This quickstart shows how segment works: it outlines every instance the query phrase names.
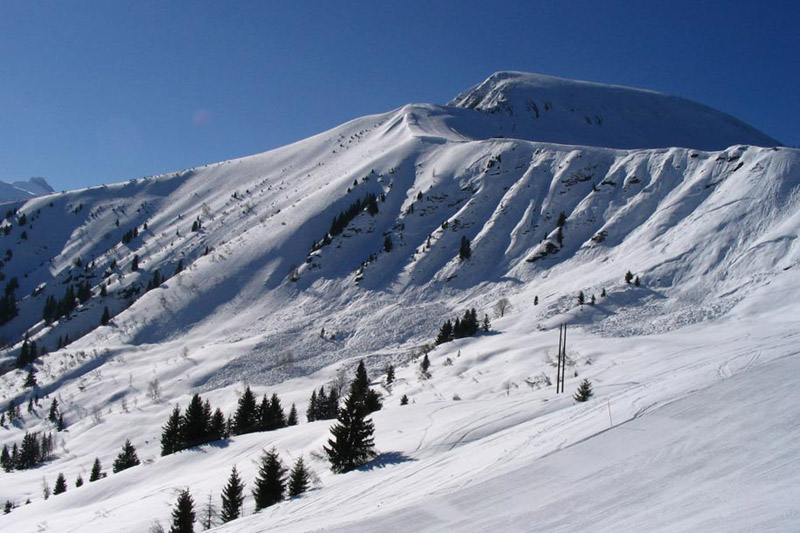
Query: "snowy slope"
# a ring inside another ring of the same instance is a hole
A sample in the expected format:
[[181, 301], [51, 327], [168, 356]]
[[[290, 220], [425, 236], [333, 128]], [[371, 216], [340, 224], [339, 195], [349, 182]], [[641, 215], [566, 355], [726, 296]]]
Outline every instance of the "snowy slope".
[[[244, 379], [260, 394], [277, 391], [286, 407], [295, 401], [302, 414], [310, 392], [364, 359], [375, 380], [389, 361], [399, 365], [399, 382], [385, 393], [388, 408], [375, 414], [378, 448], [385, 454], [366, 470], [334, 477], [319, 458], [310, 459], [320, 479], [318, 491], [227, 527], [231, 531], [261, 531], [265, 522], [288, 531], [334, 526], [347, 529], [398, 527], [421, 502], [438, 501], [452, 513], [423, 515], [414, 528], [481, 530], [479, 518], [496, 511], [501, 499], [472, 503], [481, 486], [515, 481], [521, 498], [552, 494], [535, 513], [546, 513], [561, 501], [554, 489], [560, 478], [542, 460], [566, 452], [584, 458], [614, 446], [633, 425], [657, 433], [674, 428], [676, 411], [658, 412], [685, 403], [689, 424], [712, 429], [723, 423], [696, 406], [747, 392], [780, 375], [788, 380], [747, 415], [754, 420], [771, 409], [787, 440], [798, 431], [788, 412], [773, 409], [788, 386], [795, 348], [800, 186], [800, 151], [751, 145], [777, 143], [728, 117], [671, 96], [502, 72], [445, 107], [421, 104], [355, 120], [314, 137], [264, 154], [169, 174], [30, 200], [2, 225], [3, 275], [18, 278], [19, 316], [0, 328], [7, 370], [0, 378], [0, 406], [12, 398], [27, 402], [23, 371], [10, 369], [26, 333], [51, 352], [37, 361], [39, 394], [59, 397], [69, 423], [55, 460], [34, 470], [0, 474], [0, 500], [34, 501], [0, 520], [14, 531], [95, 529], [140, 531], [167, 517], [177, 488], [190, 485], [197, 501], [218, 493], [231, 466], [236, 463], [250, 485], [260, 449], [275, 444], [287, 458], [320, 451], [330, 424], [323, 422], [234, 438], [228, 443], [159, 459], [159, 432], [175, 402], [185, 406], [195, 391], [231, 413]], [[131, 438], [148, 464], [42, 502], [39, 485], [63, 470], [71, 480], [98, 456], [108, 468], [125, 438]], [[649, 97], [659, 111], [637, 113], [641, 147], [627, 150], [618, 105], [603, 121], [603, 136], [591, 137], [562, 110], [574, 97], [587, 104], [630, 101], [631, 110]], [[417, 374], [419, 345], [432, 341], [442, 321], [471, 307], [493, 316], [493, 333], [447, 344], [432, 352], [433, 377], [423, 381]], [[584, 376], [594, 381], [599, 400], [581, 407], [539, 382], [555, 373], [545, 359], [556, 351], [555, 325], [572, 324], [570, 345], [577, 362], [566, 386], [570, 392]], [[523, 131], [518, 113], [519, 79], [551, 91], [552, 112], [565, 127]], [[87, 279], [94, 295], [67, 317], [48, 325], [41, 320], [43, 301]], [[363, 211], [327, 245], [321, 245], [334, 217], [369, 194], [383, 197], [374, 216]], [[636, 475], [638, 458], [673, 441], [643, 442], [593, 468]], [[722, 487], [709, 466], [693, 477], [654, 467], [654, 483]], [[45, 429], [46, 399], [36, 415], [24, 413], [24, 425], [0, 429], [0, 444], [18, 442], [25, 430]], [[663, 528], [679, 518], [667, 513], [661, 522], [647, 521], [648, 500], [630, 510], [632, 525]], [[682, 118], [706, 109], [707, 126], [687, 136]], [[794, 521], [779, 498], [766, 513], [783, 526]], [[507, 317], [495, 320], [492, 305], [505, 295], [513, 305]], [[696, 455], [713, 440], [714, 433], [687, 442], [687, 453]], [[527, 511], [509, 515], [508, 529], [526, 529]], [[694, 508], [683, 530], [706, 525], [700, 509]], [[471, 240], [472, 259], [457, 259], [462, 235]], [[144, 288], [156, 268], [167, 281], [148, 293]], [[718, 430], [746, 442], [753, 436], [729, 425]], [[641, 492], [633, 483], [620, 478], [619, 497]], [[578, 291], [597, 297], [597, 306], [577, 306]], [[584, 490], [593, 494], [610, 490], [605, 476]], [[777, 481], [796, 486], [797, 471], [786, 468]], [[163, 388], [159, 402], [146, 395], [154, 378]], [[643, 280], [640, 288], [622, 282], [628, 269]], [[98, 326], [105, 306], [116, 316], [108, 326]], [[543, 478], [540, 486], [522, 482], [532, 471]], [[498, 102], [510, 102], [511, 114], [492, 112]], [[669, 129], [652, 118], [668, 109]], [[752, 369], [754, 373], [730, 384], [719, 382]], [[730, 466], [757, 456], [736, 452]], [[57, 340], [68, 334], [72, 343], [56, 351]], [[401, 394], [409, 394], [413, 405], [399, 408]], [[135, 227], [138, 235], [126, 243], [120, 239]], [[598, 147], [554, 143], [593, 141]], [[557, 218], [566, 217], [559, 244]], [[553, 526], [571, 529], [569, 516]], [[139, 256], [139, 272], [130, 269], [134, 255]], [[624, 517], [611, 514], [607, 529]], [[394, 248], [382, 250], [387, 235]]]
[[707, 150], [719, 150], [738, 143], [772, 146], [780, 143], [739, 120], [706, 106], [681, 98], [651, 91], [517, 72], [497, 72], [483, 82], [456, 97], [450, 104], [466, 109], [473, 109], [494, 117], [495, 135], [561, 143], [624, 148], [688, 147]]

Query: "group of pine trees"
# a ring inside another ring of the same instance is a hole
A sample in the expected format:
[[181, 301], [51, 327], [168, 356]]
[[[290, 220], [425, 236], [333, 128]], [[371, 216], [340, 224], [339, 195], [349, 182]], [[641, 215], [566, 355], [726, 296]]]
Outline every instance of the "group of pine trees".
[[161, 455], [165, 456], [187, 448], [222, 439], [227, 436], [226, 420], [221, 410], [218, 408], [213, 412], [209, 401], [203, 401], [199, 394], [195, 394], [183, 414], [177, 404], [170, 416], [166, 425], [162, 428], [161, 443]]
[[84, 303], [91, 298], [91, 286], [87, 280], [82, 283], [78, 284], [77, 289], [71, 285], [66, 288], [64, 296], [58, 300], [52, 295], [48, 295], [43, 308], [42, 317], [48, 324], [53, 322], [71, 313], [77, 306], [78, 302]]
[[32, 468], [52, 458], [54, 446], [54, 437], [49, 433], [45, 433], [40, 436], [37, 432], [25, 433], [20, 445], [14, 443], [10, 451], [6, 444], [0, 453], [0, 466], [7, 472]]
[[364, 199], [358, 199], [345, 210], [333, 218], [328, 234], [332, 237], [341, 234], [349, 223], [359, 214], [366, 209], [371, 216], [375, 215], [379, 212], [376, 195], [371, 193], [366, 195]]
[[[264, 452], [260, 458], [259, 469], [252, 491], [256, 512], [284, 500], [287, 496], [291, 498], [306, 492], [311, 483], [311, 473], [307, 468], [302, 457], [298, 458], [288, 476], [286, 469], [276, 450], [273, 448]], [[209, 496], [209, 504], [203, 514], [203, 526], [207, 529], [214, 526], [214, 517], [218, 516], [219, 522], [226, 523], [241, 517], [243, 513], [243, 507], [246, 486], [234, 465], [222, 491], [220, 510], [217, 514]], [[197, 515], [194, 500], [188, 487], [180, 491], [171, 515], [170, 533], [193, 533]]]
[[[479, 330], [481, 325], [478, 320], [476, 310], [473, 308], [464, 312], [463, 318], [456, 318], [455, 323], [449, 319], [442, 325], [435, 341], [437, 345], [452, 341], [452, 340], [476, 335]], [[484, 318], [485, 330], [489, 328], [488, 316]]]
[[17, 368], [21, 369], [31, 365], [40, 354], [35, 341], [28, 341], [27, 335], [23, 342], [22, 346], [15, 363]]
[[278, 395], [274, 394], [269, 398], [265, 395], [259, 404], [249, 385], [239, 398], [236, 412], [230, 419], [226, 419], [222, 411], [218, 408], [213, 411], [210, 402], [204, 400], [196, 393], [184, 413], [177, 404], [162, 429], [161, 442], [161, 455], [165, 456], [188, 448], [226, 438], [231, 435], [238, 435], [260, 431], [268, 431], [298, 424], [297, 408], [292, 404], [288, 417], [285, 413]]
[[339, 404], [339, 395], [338, 390], [334, 387], [330, 388], [330, 393], [326, 394], [324, 386], [320, 386], [319, 392], [312, 391], [307, 410], [306, 415], [308, 422], [319, 420], [333, 419], [337, 417]]

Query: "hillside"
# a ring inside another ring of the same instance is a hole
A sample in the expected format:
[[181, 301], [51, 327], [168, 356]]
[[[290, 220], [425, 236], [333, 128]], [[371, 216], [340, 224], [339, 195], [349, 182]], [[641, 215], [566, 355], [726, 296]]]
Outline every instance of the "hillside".
[[[705, 429], [725, 422], [701, 409], [774, 383], [774, 389], [742, 417], [753, 422], [769, 411], [782, 439], [798, 436], [790, 412], [774, 408], [789, 391], [796, 321], [800, 153], [721, 113], [687, 101], [654, 93], [515, 73], [498, 73], [445, 106], [417, 104], [354, 121], [271, 152], [184, 171], [31, 199], [2, 223], [3, 283], [15, 278], [17, 315], [0, 327], [3, 342], [0, 402], [27, 403], [32, 390], [22, 388], [27, 372], [13, 368], [26, 336], [50, 352], [37, 359], [38, 397], [58, 397], [68, 421], [56, 459], [35, 469], [2, 474], [0, 500], [33, 501], [0, 518], [3, 528], [68, 531], [91, 521], [95, 530], [142, 531], [155, 519], [166, 520], [177, 487], [191, 486], [198, 504], [212, 490], [217, 496], [234, 462], [250, 484], [261, 448], [274, 445], [288, 458], [304, 453], [319, 476], [318, 488], [299, 500], [281, 504], [226, 530], [306, 530], [335, 525], [348, 530], [398, 527], [422, 500], [454, 511], [422, 515], [414, 528], [480, 530], [478, 516], [490, 516], [500, 500], [472, 504], [476, 493], [497, 482], [520, 488], [518, 497], [547, 494], [560, 478], [541, 461], [548, 457], [580, 464], [612, 448], [630, 427], [659, 434], [682, 417]], [[380, 459], [365, 470], [335, 477], [314, 455], [326, 441], [330, 422], [318, 422], [232, 438], [229, 442], [159, 458], [159, 434], [175, 402], [185, 406], [196, 391], [231, 414], [245, 381], [260, 395], [274, 392], [304, 414], [310, 391], [351, 370], [362, 358], [377, 385], [387, 364], [398, 366], [398, 382], [383, 391], [387, 407], [374, 415]], [[132, 438], [146, 464], [43, 502], [40, 479], [88, 471], [95, 456], [109, 466], [125, 438]], [[569, 323], [575, 362], [566, 384], [570, 393], [585, 376], [593, 380], [598, 400], [580, 407], [545, 384], [561, 323]], [[494, 320], [491, 333], [442, 345], [431, 353], [432, 376], [421, 380], [417, 370], [422, 345], [433, 341], [443, 321], [473, 307]], [[608, 458], [587, 495], [610, 490], [604, 472], [621, 470], [618, 496], [634, 498], [641, 454], [676, 445], [666, 438]], [[725, 478], [712, 476], [713, 463], [693, 477], [669, 471], [672, 455], [653, 471], [652, 483], [694, 486], [700, 477], [719, 490]], [[0, 429], [0, 444], [18, 443], [25, 431], [48, 429], [45, 401], [21, 423]], [[47, 298], [62, 301], [69, 288], [88, 288], [83, 302], [53, 320], [42, 320]], [[608, 530], [622, 518], [647, 526], [648, 498], [638, 506], [609, 515]], [[687, 440], [687, 453], [697, 454], [715, 439], [712, 433]], [[780, 498], [767, 513], [784, 526], [792, 520]], [[572, 119], [590, 110], [602, 109], [602, 126]], [[754, 437], [730, 424], [720, 431], [738, 443]], [[523, 101], [541, 101], [539, 122], [523, 113]], [[512, 303], [508, 315], [498, 319], [492, 307], [504, 296]], [[533, 511], [540, 518], [563, 497], [557, 494]], [[683, 529], [708, 525], [696, 508]], [[509, 530], [522, 530], [528, 515], [510, 516]], [[458, 259], [463, 237], [470, 241], [471, 258]], [[728, 469], [759, 454], [737, 452]], [[792, 468], [777, 476], [787, 484], [800, 480]], [[639, 287], [622, 280], [628, 270], [641, 280]], [[358, 201], [351, 220], [334, 222]], [[161, 386], [159, 398], [147, 393], [154, 380]], [[597, 304], [577, 305], [579, 291]], [[542, 485], [521, 481], [533, 471]], [[100, 326], [105, 307], [114, 319]], [[742, 529], [763, 523], [741, 519]], [[568, 520], [550, 525], [571, 530]], [[413, 405], [398, 406], [404, 393]]]

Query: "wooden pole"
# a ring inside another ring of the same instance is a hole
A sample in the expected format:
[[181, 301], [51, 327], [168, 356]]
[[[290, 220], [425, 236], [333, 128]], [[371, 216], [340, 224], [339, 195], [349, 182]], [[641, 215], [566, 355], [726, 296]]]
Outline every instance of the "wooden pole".
[[564, 391], [564, 381], [566, 370], [566, 352], [567, 330], [567, 326], [568, 325], [564, 324], [564, 337], [562, 349], [563, 351], [562, 361], [561, 384], [561, 388], [562, 394]]
[[557, 365], [556, 388], [556, 394], [560, 393], [560, 384], [561, 362], [562, 335], [563, 325], [559, 325], [559, 342], [557, 356]]

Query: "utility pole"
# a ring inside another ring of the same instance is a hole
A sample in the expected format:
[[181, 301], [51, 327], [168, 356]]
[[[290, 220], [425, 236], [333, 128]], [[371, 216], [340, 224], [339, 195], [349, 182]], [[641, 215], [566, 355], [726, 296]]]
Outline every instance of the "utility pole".
[[566, 334], [567, 328], [565, 323], [559, 326], [559, 346], [558, 350], [557, 373], [556, 383], [557, 391], [556, 389], [557, 394], [564, 392], [564, 380], [566, 369]]

